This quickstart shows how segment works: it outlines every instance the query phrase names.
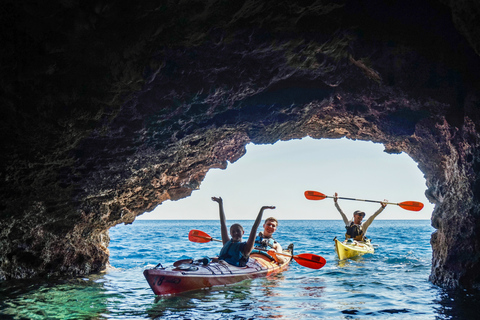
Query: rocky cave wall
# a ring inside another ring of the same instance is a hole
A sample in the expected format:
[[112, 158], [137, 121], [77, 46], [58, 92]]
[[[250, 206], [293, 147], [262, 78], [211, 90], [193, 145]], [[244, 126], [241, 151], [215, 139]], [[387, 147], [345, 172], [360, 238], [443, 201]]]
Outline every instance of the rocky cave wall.
[[264, 144], [301, 137], [362, 139], [385, 144], [386, 153], [406, 152], [415, 160], [426, 177], [428, 199], [436, 205], [432, 217], [434, 232], [431, 282], [448, 287], [478, 288], [480, 283], [479, 154], [479, 38], [475, 23], [479, 18], [480, 6], [474, 1], [228, 1], [213, 0], [207, 1], [142, 1], [137, 4], [108, 1], [50, 1], [41, 5], [28, 1], [4, 1], [1, 16], [2, 37], [0, 86], [1, 118], [0, 279], [21, 278], [49, 275], [73, 276], [101, 271], [108, 262], [108, 229], [120, 223], [132, 223], [137, 216], [165, 201], [185, 198], [198, 188], [209, 168], [225, 168], [244, 154], [246, 143]]

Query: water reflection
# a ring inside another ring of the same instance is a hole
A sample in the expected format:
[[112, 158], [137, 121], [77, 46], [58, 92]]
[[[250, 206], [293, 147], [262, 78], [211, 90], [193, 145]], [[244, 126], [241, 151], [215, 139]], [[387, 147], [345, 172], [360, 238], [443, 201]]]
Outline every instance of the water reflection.
[[367, 260], [370, 256], [371, 258], [371, 254], [367, 254], [365, 255], [352, 257], [348, 259], [338, 260], [338, 257], [337, 259], [337, 263], [338, 267], [342, 268], [346, 267], [350, 267], [363, 268], [363, 266], [365, 263], [365, 257]]
[[252, 298], [252, 292], [251, 288], [253, 280], [246, 280], [236, 284], [224, 287], [212, 287], [214, 288], [186, 292], [176, 296], [156, 297], [152, 306], [147, 311], [148, 316], [154, 319], [162, 319], [181, 315], [185, 318], [189, 318], [196, 319], [205, 318], [206, 314], [210, 314], [212, 319], [216, 313], [219, 319], [226, 319], [235, 314], [237, 319], [242, 319], [244, 314], [250, 314], [255, 308], [255, 299]]
[[438, 314], [438, 319], [478, 319], [478, 307], [480, 304], [480, 294], [478, 291], [456, 290], [441, 290], [438, 299], [434, 301], [439, 304], [434, 308]]
[[272, 298], [273, 297], [278, 297], [282, 296], [282, 295], [281, 291], [275, 289], [280, 286], [281, 282], [285, 281], [285, 276], [281, 274], [277, 274], [270, 277], [266, 278], [259, 279], [260, 287], [261, 289], [262, 287], [263, 296]]
[[146, 311], [149, 317], [155, 319], [175, 318], [181, 315], [184, 318], [201, 319], [199, 318], [224, 319], [261, 319], [284, 318], [287, 313], [283, 311], [285, 298], [285, 288], [281, 285], [285, 280], [285, 276], [280, 273], [271, 277], [243, 281], [236, 284], [223, 287], [216, 287], [208, 289], [189, 292], [184, 293], [178, 296], [164, 297], [158, 297], [154, 299], [154, 304]]

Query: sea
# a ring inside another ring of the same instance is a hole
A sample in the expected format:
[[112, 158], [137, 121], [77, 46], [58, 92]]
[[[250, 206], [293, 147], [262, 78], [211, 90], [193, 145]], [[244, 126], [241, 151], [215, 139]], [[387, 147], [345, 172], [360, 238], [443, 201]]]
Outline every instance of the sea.
[[[281, 221], [275, 237], [284, 247], [294, 243], [294, 254], [311, 253], [322, 256], [328, 261], [323, 268], [316, 270], [302, 266], [293, 261], [285, 272], [269, 277], [243, 281], [232, 285], [188, 292], [174, 296], [156, 297], [143, 277], [143, 270], [161, 264], [166, 267], [181, 259], [211, 257], [219, 253], [221, 246], [219, 242], [195, 243], [188, 241], [188, 232], [193, 229], [202, 230], [214, 238], [220, 239], [219, 221], [210, 220], [139, 220], [129, 225], [118, 225], [110, 230], [110, 266], [105, 273], [70, 279], [35, 279], [0, 282], [0, 319], [371, 319], [478, 319], [479, 294], [462, 290], [448, 291], [429, 282], [432, 253], [430, 237], [434, 231], [429, 220], [376, 220], [370, 227], [367, 234], [377, 246], [375, 253], [339, 262], [335, 254], [333, 238], [344, 238], [344, 228], [342, 220], [295, 220]], [[248, 233], [254, 221], [227, 221], [242, 224]]]

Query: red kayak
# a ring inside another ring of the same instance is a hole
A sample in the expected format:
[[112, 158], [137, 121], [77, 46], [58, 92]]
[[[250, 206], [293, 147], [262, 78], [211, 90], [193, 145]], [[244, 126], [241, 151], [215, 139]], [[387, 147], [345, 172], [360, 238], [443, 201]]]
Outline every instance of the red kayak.
[[165, 268], [160, 265], [154, 268], [144, 270], [144, 275], [151, 288], [156, 295], [170, 295], [198, 289], [229, 285], [243, 280], [269, 276], [284, 271], [288, 266], [292, 258], [290, 251], [286, 250], [283, 252], [289, 255], [283, 264], [279, 264], [260, 253], [252, 253], [245, 267], [237, 267], [229, 264], [223, 261], [211, 262], [207, 260], [189, 261], [182, 263], [178, 261], [171, 267]]

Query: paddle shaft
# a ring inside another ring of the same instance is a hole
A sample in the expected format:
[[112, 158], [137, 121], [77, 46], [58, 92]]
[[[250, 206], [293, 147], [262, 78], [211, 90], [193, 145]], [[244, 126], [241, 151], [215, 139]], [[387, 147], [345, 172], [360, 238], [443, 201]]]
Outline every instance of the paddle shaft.
[[[326, 261], [323, 257], [313, 254], [305, 253], [298, 255], [288, 254], [280, 252], [275, 252], [275, 254], [278, 254], [293, 258], [298, 263], [303, 266], [314, 269], [320, 269], [325, 265]], [[223, 242], [223, 241], [216, 239], [212, 238], [211, 236], [204, 232], [199, 230], [191, 230], [189, 233], [189, 240], [193, 242], [197, 242], [204, 243], [212, 241]], [[262, 251], [269, 252], [269, 250], [261, 249], [256, 250]]]
[[[270, 250], [274, 250], [276, 255], [281, 255], [289, 257], [295, 257], [291, 254], [287, 254], [279, 252], [277, 252], [273, 249]], [[268, 252], [269, 250], [262, 249], [258, 248], [254, 248], [254, 249], [259, 251]]]
[[[318, 269], [322, 267], [325, 263], [324, 261], [323, 263], [319, 260], [314, 260], [310, 258], [306, 258], [301, 256], [302, 255], [284, 254], [286, 253], [275, 252], [275, 255], [282, 255], [284, 256], [293, 258], [295, 261], [301, 265], [306, 267]], [[257, 250], [267, 252], [270, 250], [255, 248]], [[313, 263], [314, 264], [319, 264], [321, 265], [317, 267], [313, 267]], [[297, 260], [306, 261], [304, 262], [300, 262]], [[318, 256], [320, 258], [325, 261], [324, 259]], [[304, 263], [307, 262], [307, 264]]]
[[395, 205], [399, 205], [399, 203], [383, 202], [385, 201], [372, 200], [360, 199], [344, 197], [324, 196], [327, 198], [331, 198], [333, 199], [335, 198], [344, 200], [361, 201], [375, 203], [382, 203]]
[[206, 239], [212, 241], [220, 242], [223, 243], [223, 241], [221, 240], [210, 237], [203, 236], [199, 235], [195, 235], [195, 237], [200, 238]]
[[327, 198], [340, 199], [369, 202], [376, 203], [397, 205], [406, 210], [413, 211], [418, 211], [422, 210], [424, 206], [423, 203], [415, 201], [406, 201], [399, 203], [395, 203], [383, 201], [371, 200], [360, 199], [344, 197], [340, 197], [328, 196], [324, 194], [317, 191], [308, 190], [304, 193], [307, 200], [322, 200]]
[[[223, 242], [222, 240], [217, 239], [210, 237], [203, 236], [199, 235], [195, 235], [195, 237], [197, 237], [210, 240], [210, 241]], [[274, 253], [276, 254], [291, 257], [296, 257], [290, 254], [288, 254], [277, 252]], [[268, 252], [269, 250], [262, 249], [258, 248], [255, 248], [256, 250], [261, 251]], [[306, 260], [306, 259], [299, 257], [301, 259]]]

